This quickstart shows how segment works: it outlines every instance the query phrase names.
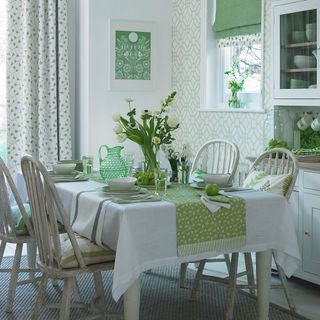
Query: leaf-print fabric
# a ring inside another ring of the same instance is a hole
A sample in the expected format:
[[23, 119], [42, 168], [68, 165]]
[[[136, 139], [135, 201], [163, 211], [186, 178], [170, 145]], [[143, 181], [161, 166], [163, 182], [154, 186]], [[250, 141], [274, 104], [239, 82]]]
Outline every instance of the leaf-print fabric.
[[[8, 145], [8, 165], [13, 173], [19, 170], [21, 156], [27, 153], [38, 157], [47, 166], [57, 161], [59, 151], [61, 159], [71, 158], [71, 129], [69, 95], [68, 52], [67, 23], [67, 0], [12, 0], [8, 0], [8, 43], [7, 66], [7, 93], [8, 135], [7, 139]], [[56, 29], [57, 17], [59, 29], [57, 34]], [[58, 13], [55, 9], [58, 1]], [[58, 144], [58, 130], [60, 139]], [[59, 116], [59, 129], [57, 122]], [[59, 109], [57, 104], [59, 100]]]

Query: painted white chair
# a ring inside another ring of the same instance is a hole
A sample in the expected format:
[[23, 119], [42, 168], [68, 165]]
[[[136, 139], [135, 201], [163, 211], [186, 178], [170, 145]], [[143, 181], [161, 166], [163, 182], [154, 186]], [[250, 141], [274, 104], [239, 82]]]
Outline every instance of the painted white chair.
[[[21, 166], [25, 181], [31, 208], [36, 241], [38, 246], [39, 254], [39, 260], [38, 264], [39, 268], [43, 273], [33, 314], [33, 319], [38, 319], [48, 279], [60, 279], [64, 281], [62, 300], [61, 305], [50, 305], [48, 306], [60, 308], [60, 314], [59, 319], [64, 320], [69, 319], [71, 303], [70, 298], [72, 287], [76, 276], [88, 273], [93, 273], [96, 292], [96, 297], [94, 305], [101, 314], [113, 317], [121, 317], [121, 315], [100, 310], [105, 304], [101, 272], [105, 270], [113, 269], [115, 256], [115, 252], [107, 247], [100, 247], [73, 232], [53, 182], [44, 166], [36, 159], [30, 156], [24, 156], [21, 161]], [[65, 226], [66, 233], [59, 235], [58, 220]], [[78, 303], [71, 306], [75, 307], [90, 307], [83, 304]]]
[[[262, 153], [254, 162], [249, 172], [249, 174], [254, 171], [263, 171], [269, 175], [283, 175], [290, 174], [292, 178], [285, 194], [285, 198], [289, 199], [296, 181], [298, 173], [298, 162], [295, 156], [289, 150], [282, 148], [275, 148]], [[256, 284], [248, 279], [248, 284], [240, 285], [236, 284], [238, 259], [239, 253], [233, 253], [229, 275], [229, 278], [224, 283], [229, 283], [229, 287], [227, 307], [227, 313], [226, 320], [231, 320], [232, 318], [236, 288], [243, 289], [256, 289]], [[294, 312], [296, 310], [294, 302], [288, 288], [286, 276], [283, 270], [276, 261], [275, 256], [275, 250], [272, 253], [279, 276], [282, 284], [280, 285], [272, 285], [271, 288], [283, 288], [290, 310]], [[206, 261], [204, 260], [200, 262], [200, 263], [193, 285], [191, 295], [191, 299], [194, 299], [201, 279], [216, 281], [221, 282], [222, 279], [202, 274], [204, 266]], [[249, 275], [253, 275], [252, 258], [250, 253], [244, 253], [246, 264], [246, 271]]]
[[[220, 139], [215, 139], [207, 142], [199, 149], [196, 155], [192, 166], [191, 173], [196, 170], [200, 170], [204, 171], [208, 173], [221, 174], [230, 174], [229, 182], [232, 182], [236, 173], [239, 161], [239, 150], [237, 146], [233, 143], [229, 141]], [[203, 260], [203, 261], [199, 266], [199, 268], [205, 265], [206, 262], [225, 262], [227, 266], [228, 270], [230, 270], [230, 260], [229, 255], [225, 254], [223, 258], [216, 258]], [[182, 263], [180, 270], [180, 287], [184, 287], [185, 280], [188, 263]]]
[[[7, 243], [11, 243], [16, 244], [16, 248], [12, 268], [8, 269], [0, 269], [0, 272], [9, 272], [11, 273], [6, 306], [6, 312], [12, 312], [13, 303], [17, 286], [34, 282], [40, 278], [35, 278], [35, 261], [29, 261], [29, 267], [31, 264], [31, 268], [20, 268], [23, 244], [33, 244], [35, 247], [35, 237], [33, 228], [26, 209], [21, 199], [8, 169], [2, 159], [0, 157], [0, 238], [1, 242], [0, 251], [0, 265], [2, 261], [5, 249]], [[20, 272], [25, 272], [29, 273], [29, 279], [21, 281], [17, 280]], [[15, 200], [17, 206], [10, 206], [10, 194]]]

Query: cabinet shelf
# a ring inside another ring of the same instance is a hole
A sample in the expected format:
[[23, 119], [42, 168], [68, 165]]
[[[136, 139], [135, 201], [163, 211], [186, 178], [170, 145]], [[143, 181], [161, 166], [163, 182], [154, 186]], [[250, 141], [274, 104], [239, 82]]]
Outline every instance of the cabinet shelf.
[[287, 48], [316, 48], [317, 46], [317, 42], [315, 41], [311, 42], [307, 42], [299, 43], [287, 44], [283, 47]]
[[317, 68], [293, 68], [291, 69], [292, 68], [283, 70], [284, 71], [287, 73], [296, 73], [311, 72], [317, 72]]

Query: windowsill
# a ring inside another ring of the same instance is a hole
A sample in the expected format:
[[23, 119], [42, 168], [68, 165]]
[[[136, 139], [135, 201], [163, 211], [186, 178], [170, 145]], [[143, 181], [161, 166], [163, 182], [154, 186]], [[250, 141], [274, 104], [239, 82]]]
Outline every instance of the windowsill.
[[213, 108], [206, 107], [202, 107], [198, 109], [201, 112], [217, 112], [236, 113], [263, 113], [267, 112], [263, 109], [262, 108], [252, 109], [239, 108], [235, 109], [226, 107], [211, 107]]

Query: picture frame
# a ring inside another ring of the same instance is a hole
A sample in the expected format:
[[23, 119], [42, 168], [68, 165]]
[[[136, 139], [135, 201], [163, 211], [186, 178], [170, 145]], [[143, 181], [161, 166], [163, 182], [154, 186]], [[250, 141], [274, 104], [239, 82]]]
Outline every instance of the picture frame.
[[109, 43], [110, 47], [109, 76], [109, 90], [114, 91], [150, 91], [154, 89], [155, 83], [155, 68], [156, 50], [155, 46], [156, 40], [156, 26], [155, 22], [147, 21], [141, 21], [119, 20], [109, 19]]

